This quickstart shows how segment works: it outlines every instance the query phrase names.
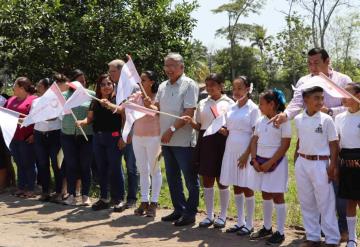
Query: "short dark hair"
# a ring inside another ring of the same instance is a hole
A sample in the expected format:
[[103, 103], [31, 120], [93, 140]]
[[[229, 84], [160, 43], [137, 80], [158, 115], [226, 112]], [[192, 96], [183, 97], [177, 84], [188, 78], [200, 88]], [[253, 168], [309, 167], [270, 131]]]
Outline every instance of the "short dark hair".
[[30, 94], [34, 94], [36, 91], [34, 86], [30, 79], [26, 77], [18, 77], [15, 82], [15, 84], [16, 84], [20, 87], [24, 88], [25, 91]]
[[323, 61], [326, 61], [329, 57], [329, 55], [327, 51], [323, 48], [312, 48], [310, 51], [309, 49], [308, 56], [313, 56], [319, 54], [321, 54], [321, 57]]
[[53, 76], [54, 81], [57, 83], [64, 83], [69, 82], [69, 79], [63, 74], [59, 73], [55, 73]]
[[215, 73], [211, 73], [210, 75], [206, 77], [205, 82], [208, 81], [213, 81], [217, 83], [218, 84], [224, 84], [225, 82], [224, 78], [221, 74]]
[[304, 98], [311, 95], [315, 93], [322, 92], [324, 92], [323, 88], [322, 88], [318, 86], [316, 86], [309, 88], [305, 89], [302, 93], [302, 97]]
[[51, 84], [51, 82], [50, 78], [42, 78], [44, 79], [40, 79], [38, 83], [42, 84], [47, 90], [50, 86]]

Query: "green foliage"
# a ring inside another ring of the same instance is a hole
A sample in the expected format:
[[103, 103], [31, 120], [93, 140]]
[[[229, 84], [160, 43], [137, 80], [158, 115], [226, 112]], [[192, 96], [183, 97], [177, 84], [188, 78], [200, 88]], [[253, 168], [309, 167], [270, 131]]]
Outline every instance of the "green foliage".
[[27, 75], [33, 80], [48, 76], [54, 71], [67, 73], [76, 68], [82, 69], [92, 82], [101, 73], [107, 70], [107, 63], [116, 58], [124, 58], [127, 53], [131, 54], [139, 70], [150, 69], [162, 73], [163, 58], [169, 51], [178, 52], [186, 56], [190, 54], [191, 34], [196, 21], [189, 15], [197, 6], [196, 0], [191, 2], [184, 2], [174, 5], [172, 0], [111, 0], [107, 1], [87, 0], [82, 1], [74, 0], [0, 0], [0, 7], [0, 61], [12, 78], [21, 75]]
[[297, 80], [303, 75], [307, 74], [307, 52], [310, 46], [311, 28], [305, 25], [301, 17], [295, 14], [287, 18], [286, 16], [287, 28], [277, 34], [277, 40], [272, 48], [275, 57], [279, 64], [279, 71], [277, 81], [282, 85], [283, 89], [289, 89], [291, 83], [296, 84]]
[[[234, 48], [235, 59], [234, 64], [236, 65], [235, 70], [238, 72], [236, 76], [242, 75], [246, 75], [254, 84], [256, 91], [260, 92], [264, 90], [267, 85], [267, 81], [268, 77], [266, 72], [259, 62], [260, 59], [255, 48], [236, 45]], [[227, 48], [220, 50], [215, 54], [214, 59], [215, 64], [214, 69], [215, 72], [220, 73], [224, 75], [226, 79], [231, 80], [232, 76], [230, 66], [231, 61], [230, 52], [230, 48]], [[231, 90], [231, 81], [227, 81], [226, 85], [226, 90]]]

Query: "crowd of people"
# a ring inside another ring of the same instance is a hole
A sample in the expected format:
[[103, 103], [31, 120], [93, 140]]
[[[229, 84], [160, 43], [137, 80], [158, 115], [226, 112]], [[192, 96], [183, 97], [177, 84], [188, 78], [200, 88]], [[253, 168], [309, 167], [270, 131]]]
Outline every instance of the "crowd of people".
[[[14, 174], [10, 159], [11, 154], [17, 166], [17, 189], [13, 195], [24, 198], [34, 198], [36, 182], [40, 184], [42, 189], [40, 200], [62, 203], [68, 205], [90, 205], [94, 211], [111, 208], [117, 213], [132, 207], [135, 215], [155, 217], [162, 183], [159, 155], [164, 157], [166, 176], [174, 211], [160, 220], [171, 222], [176, 226], [193, 225], [198, 210], [201, 178], [206, 209], [206, 217], [199, 223], [199, 227], [225, 228], [230, 197], [229, 187], [233, 186], [237, 217], [236, 224], [226, 229], [226, 233], [247, 236], [251, 239], [266, 239], [267, 244], [279, 244], [285, 240], [286, 203], [284, 196], [288, 188], [288, 160], [286, 156], [292, 136], [290, 120], [294, 119], [298, 139], [294, 158], [297, 189], [306, 236], [303, 247], [320, 246], [322, 232], [325, 237], [325, 246], [338, 246], [341, 240], [347, 241], [347, 247], [356, 247], [356, 210], [360, 200], [360, 191], [357, 181], [360, 176], [360, 104], [352, 98], [341, 99], [330, 96], [324, 88], [315, 86], [296, 91], [291, 101], [287, 105], [284, 93], [276, 88], [261, 92], [258, 99], [252, 99], [253, 83], [244, 75], [236, 77], [232, 82], [232, 96], [225, 94], [223, 76], [211, 73], [205, 80], [207, 97], [198, 102], [199, 92], [198, 84], [184, 74], [184, 60], [180, 54], [170, 53], [164, 58], [164, 71], [169, 79], [159, 84], [156, 74], [152, 71], [141, 72], [141, 85], [134, 85], [129, 101], [150, 109], [176, 115], [179, 119], [163, 114], [153, 116], [147, 115], [135, 121], [130, 134], [125, 141], [121, 137], [127, 115], [123, 106], [116, 105], [116, 91], [124, 61], [116, 59], [108, 64], [108, 73], [100, 75], [95, 85], [95, 91], [87, 90], [89, 95], [96, 96], [100, 101], [92, 100], [72, 109], [77, 121], [71, 114], [17, 129], [8, 151], [1, 137], [0, 183], [14, 183]], [[53, 79], [46, 78], [39, 81], [35, 87], [27, 77], [18, 77], [14, 84], [12, 97], [0, 99], [1, 104], [7, 108], [25, 115], [50, 86], [52, 82], [57, 83], [65, 98], [69, 99], [74, 92], [73, 83], [87, 87], [86, 76], [79, 70], [75, 70], [70, 79], [64, 75], [56, 74]], [[352, 82], [349, 77], [331, 69], [329, 54], [323, 48], [313, 48], [308, 53], [309, 74], [299, 79], [296, 87], [300, 88], [311, 78], [322, 72], [340, 86], [360, 100], [360, 84]], [[261, 192], [263, 209], [263, 227], [254, 231], [255, 192]], [[92, 180], [97, 181], [100, 187], [100, 198], [91, 205], [89, 194]], [[214, 212], [214, 183], [219, 187], [221, 213], [216, 218]], [[213, 134], [206, 133], [215, 120], [222, 117], [222, 127]], [[272, 217], [275, 206], [277, 230], [273, 231]], [[125, 181], [122, 161], [123, 156], [126, 164], [127, 176]], [[51, 177], [50, 166], [53, 170], [55, 186], [51, 188]], [[140, 201], [136, 208], [138, 185], [140, 183]], [[184, 195], [183, 176], [188, 195]], [[86, 138], [78, 128], [83, 127]]]

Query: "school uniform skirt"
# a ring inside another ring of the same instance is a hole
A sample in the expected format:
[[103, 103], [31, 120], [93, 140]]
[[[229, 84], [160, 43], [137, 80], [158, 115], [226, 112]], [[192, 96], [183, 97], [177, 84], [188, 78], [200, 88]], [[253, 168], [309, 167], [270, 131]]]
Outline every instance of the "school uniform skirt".
[[341, 149], [340, 156], [339, 183], [339, 197], [342, 198], [352, 200], [360, 200], [360, 148], [355, 149]]
[[250, 155], [245, 168], [240, 169], [238, 166], [238, 160], [247, 148], [249, 145], [251, 138], [250, 134], [239, 131], [231, 131], [226, 141], [226, 145], [222, 163], [220, 178], [220, 183], [225, 186], [229, 186], [232, 185], [242, 187], [249, 187], [248, 182], [252, 180], [256, 172], [254, 168], [250, 164]]
[[196, 165], [197, 163], [198, 168], [198, 172], [200, 176], [216, 177], [220, 176], [222, 161], [224, 153], [226, 140], [227, 137], [223, 135], [218, 133], [204, 137], [203, 137], [205, 130], [200, 130], [199, 132], [198, 139], [194, 154], [194, 161]]
[[283, 193], [287, 192], [288, 186], [288, 161], [286, 156], [285, 156], [278, 165], [273, 171], [264, 173], [265, 172], [257, 172], [256, 170], [253, 179], [248, 182], [249, 188], [255, 191], [261, 191], [271, 193]]

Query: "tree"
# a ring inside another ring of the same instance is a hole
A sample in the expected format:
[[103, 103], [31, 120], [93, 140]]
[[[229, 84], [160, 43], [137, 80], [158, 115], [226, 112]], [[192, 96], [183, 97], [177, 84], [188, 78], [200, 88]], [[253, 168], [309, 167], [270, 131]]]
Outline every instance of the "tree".
[[251, 43], [251, 47], [255, 47], [256, 46], [259, 48], [262, 59], [263, 57], [265, 48], [270, 46], [271, 44], [271, 40], [274, 38], [271, 36], [266, 36], [266, 32], [267, 30], [262, 26], [260, 26], [256, 25], [249, 39]]
[[[127, 53], [131, 54], [139, 71], [146, 69], [154, 70], [163, 76], [163, 58], [170, 51], [182, 53], [185, 57], [191, 54], [191, 34], [196, 22], [190, 15], [197, 6], [196, 1], [174, 4], [172, 0], [155, 1], [151, 0], [111, 0], [107, 1], [87, 0], [82, 1], [74, 0], [1, 0], [0, 5], [0, 63], [5, 65], [8, 73], [13, 78], [20, 75], [27, 75], [34, 81], [51, 74], [55, 71], [67, 73], [76, 68], [82, 69], [92, 82], [101, 73], [107, 70], [107, 63], [116, 58], [124, 58]], [[185, 62], [190, 64], [190, 60]]]
[[301, 0], [303, 8], [309, 12], [311, 16], [312, 40], [314, 47], [321, 47], [325, 48], [325, 35], [330, 23], [330, 19], [331, 19], [336, 9], [342, 6], [349, 6], [349, 0]]
[[[255, 89], [258, 93], [262, 91], [266, 88], [268, 81], [268, 77], [267, 73], [263, 68], [258, 66], [258, 60], [257, 55], [258, 51], [254, 48], [235, 45], [234, 49], [235, 59], [235, 70], [239, 73], [236, 75], [246, 75], [254, 84]], [[229, 81], [232, 81], [231, 60], [231, 52], [230, 48], [224, 48], [216, 52], [214, 56], [214, 71], [223, 75], [228, 81], [226, 85], [226, 90], [230, 90], [230, 85]]]
[[196, 81], [200, 83], [203, 82], [210, 73], [210, 71], [207, 62], [208, 56], [207, 52], [207, 48], [201, 43], [201, 41], [195, 39], [189, 48], [189, 53], [190, 53], [187, 58], [190, 62], [189, 66], [186, 69], [186, 73], [192, 78]]
[[221, 13], [225, 12], [228, 16], [228, 27], [222, 31], [226, 31], [226, 36], [230, 42], [230, 46], [231, 64], [230, 64], [232, 79], [235, 77], [237, 71], [235, 69], [235, 50], [236, 40], [238, 36], [239, 30], [244, 32], [244, 27], [246, 30], [247, 25], [239, 25], [239, 21], [240, 17], [247, 17], [250, 13], [254, 13], [258, 14], [260, 9], [261, 9], [265, 2], [265, 0], [232, 0], [229, 4], [224, 4], [213, 10], [214, 13]]

